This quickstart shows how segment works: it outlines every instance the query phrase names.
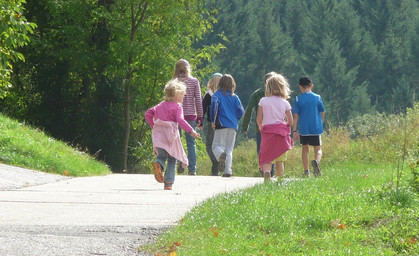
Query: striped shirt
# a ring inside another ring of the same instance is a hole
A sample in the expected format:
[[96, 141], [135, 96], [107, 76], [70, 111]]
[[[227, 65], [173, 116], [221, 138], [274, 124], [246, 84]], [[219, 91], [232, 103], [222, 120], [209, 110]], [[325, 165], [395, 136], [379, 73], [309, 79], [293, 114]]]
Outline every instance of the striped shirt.
[[184, 82], [187, 87], [185, 96], [183, 100], [183, 105], [182, 103], [185, 120], [189, 121], [196, 120], [203, 120], [203, 114], [202, 99], [200, 85], [198, 79], [193, 77], [190, 77], [185, 81]]

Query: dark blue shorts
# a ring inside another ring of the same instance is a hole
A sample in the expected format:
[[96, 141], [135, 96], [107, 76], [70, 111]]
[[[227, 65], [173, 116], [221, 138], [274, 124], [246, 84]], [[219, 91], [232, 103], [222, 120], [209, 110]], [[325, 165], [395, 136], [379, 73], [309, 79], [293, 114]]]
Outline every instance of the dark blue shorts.
[[300, 135], [300, 144], [305, 145], [317, 146], [321, 146], [321, 135], [307, 136]]

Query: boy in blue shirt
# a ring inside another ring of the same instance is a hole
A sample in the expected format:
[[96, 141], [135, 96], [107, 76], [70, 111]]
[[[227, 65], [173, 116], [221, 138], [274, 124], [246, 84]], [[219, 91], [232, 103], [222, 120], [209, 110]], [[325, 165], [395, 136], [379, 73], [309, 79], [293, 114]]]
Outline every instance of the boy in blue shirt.
[[[302, 145], [302, 160], [304, 169], [303, 176], [310, 177], [309, 166], [309, 146], [314, 146], [314, 158], [311, 162], [313, 169], [314, 176], [317, 177], [321, 176], [320, 163], [322, 157], [321, 142], [321, 135], [323, 132], [323, 124], [325, 112], [325, 108], [320, 95], [316, 94], [312, 92], [313, 84], [310, 77], [306, 76], [299, 79], [299, 88], [302, 94], [296, 97], [293, 106], [292, 111], [294, 120], [293, 127], [293, 136], [294, 140], [300, 140], [300, 144]], [[298, 130], [296, 129], [298, 124]]]

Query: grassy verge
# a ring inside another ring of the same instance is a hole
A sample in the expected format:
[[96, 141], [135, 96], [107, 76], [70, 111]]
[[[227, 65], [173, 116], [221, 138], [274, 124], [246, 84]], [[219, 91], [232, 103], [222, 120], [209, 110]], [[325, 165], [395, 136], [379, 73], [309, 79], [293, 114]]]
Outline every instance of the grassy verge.
[[24, 167], [36, 170], [63, 175], [76, 176], [84, 176], [109, 174], [110, 170], [106, 164], [97, 161], [87, 154], [73, 148], [62, 142], [49, 137], [43, 132], [6, 117], [0, 114], [0, 162], [11, 165]]
[[[417, 110], [408, 110], [405, 116], [382, 117], [382, 125], [377, 131], [377, 121], [369, 116], [356, 122], [357, 126], [350, 129], [338, 128], [331, 130], [324, 136], [323, 145], [322, 178], [299, 179], [301, 172], [300, 149], [298, 145], [289, 153], [285, 179], [228, 194], [219, 195], [192, 209], [177, 226], [169, 230], [161, 236], [156, 244], [149, 245], [144, 248], [155, 255], [349, 255], [419, 255], [419, 199], [418, 195], [419, 191], [419, 117]], [[235, 148], [233, 170], [236, 176], [257, 176], [257, 157], [251, 140], [247, 141]]]
[[396, 190], [391, 186], [386, 186], [392, 177], [390, 169], [378, 166], [353, 165], [326, 169], [321, 179], [310, 179], [274, 182], [229, 194], [223, 194], [207, 201], [187, 214], [181, 223], [160, 237], [159, 242], [148, 249], [156, 255], [169, 255], [170, 251], [176, 251], [178, 255], [350, 255], [415, 255], [419, 253], [418, 246], [419, 232], [417, 225], [419, 218], [419, 200], [416, 193], [410, 189]]

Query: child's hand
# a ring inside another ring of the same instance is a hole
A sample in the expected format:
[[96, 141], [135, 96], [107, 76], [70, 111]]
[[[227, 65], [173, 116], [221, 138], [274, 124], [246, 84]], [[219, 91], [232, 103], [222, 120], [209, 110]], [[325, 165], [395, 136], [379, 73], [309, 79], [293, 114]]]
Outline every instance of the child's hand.
[[293, 139], [297, 141], [299, 140], [299, 135], [298, 130], [297, 132], [293, 132]]
[[200, 134], [196, 132], [194, 131], [196, 130], [192, 130], [190, 134], [191, 134], [192, 137], [200, 139], [198, 138], [201, 138]]

